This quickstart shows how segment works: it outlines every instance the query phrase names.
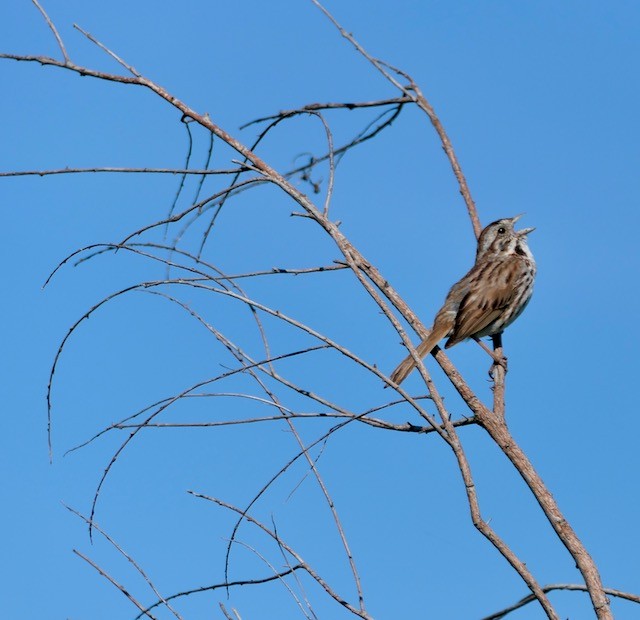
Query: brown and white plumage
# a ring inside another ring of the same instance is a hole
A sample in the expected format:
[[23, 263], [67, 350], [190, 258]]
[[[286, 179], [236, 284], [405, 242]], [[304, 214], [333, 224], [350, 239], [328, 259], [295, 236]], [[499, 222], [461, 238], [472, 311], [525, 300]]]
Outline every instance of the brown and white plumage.
[[[534, 228], [514, 231], [514, 226], [521, 215], [510, 218], [502, 219], [488, 225], [482, 232], [479, 238], [475, 263], [471, 270], [451, 288], [443, 306], [437, 314], [430, 334], [417, 348], [418, 355], [422, 358], [429, 354], [442, 338], [448, 337], [446, 349], [468, 338], [477, 338], [499, 334], [520, 315], [531, 298], [536, 270], [535, 260], [528, 247], [526, 237]], [[399, 385], [415, 367], [413, 356], [408, 356], [394, 371], [390, 379]]]

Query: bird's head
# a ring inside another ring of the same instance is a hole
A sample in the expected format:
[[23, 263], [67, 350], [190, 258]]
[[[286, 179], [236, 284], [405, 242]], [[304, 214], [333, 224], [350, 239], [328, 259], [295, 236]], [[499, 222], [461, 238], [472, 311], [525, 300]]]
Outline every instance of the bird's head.
[[522, 255], [531, 256], [527, 243], [527, 235], [536, 228], [531, 227], [516, 231], [514, 228], [516, 222], [524, 215], [520, 214], [511, 218], [506, 218], [495, 221], [484, 228], [478, 240], [476, 261], [481, 257], [493, 255], [518, 253]]

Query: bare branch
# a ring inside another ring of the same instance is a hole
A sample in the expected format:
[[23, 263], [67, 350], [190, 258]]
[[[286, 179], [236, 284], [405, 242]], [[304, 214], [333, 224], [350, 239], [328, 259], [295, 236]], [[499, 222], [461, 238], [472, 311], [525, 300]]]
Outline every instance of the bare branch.
[[[291, 587], [280, 575], [271, 562], [262, 554], [256, 549], [250, 545], [241, 541], [235, 541], [235, 543], [244, 547], [249, 550], [261, 560], [265, 564], [270, 568], [273, 574], [278, 576], [281, 583], [289, 593], [307, 620], [314, 620], [309, 617], [298, 597]], [[290, 569], [291, 567], [289, 559], [282, 549], [282, 547], [278, 544], [279, 547], [282, 552], [285, 559], [285, 563]], [[294, 577], [297, 581], [297, 577], [294, 571], [290, 572]], [[277, 535], [277, 531], [274, 524], [274, 531]], [[276, 540], [277, 544], [280, 540]]]
[[138, 620], [147, 612], [169, 601], [195, 594], [223, 589], [228, 589], [238, 586], [255, 585], [259, 585], [279, 580], [303, 568], [301, 564], [294, 564], [287, 569], [263, 578], [247, 579], [230, 582], [223, 582], [207, 586], [203, 586], [195, 589], [182, 591], [166, 597], [162, 600], [158, 600], [140, 613], [135, 619]]
[[222, 169], [218, 170], [206, 169], [155, 168], [115, 167], [101, 167], [75, 168], [65, 167], [67, 168], [44, 170], [14, 171], [0, 172], [0, 177], [41, 176], [39, 177], [64, 174], [101, 173], [117, 173], [150, 174], [191, 175], [205, 176], [210, 175], [226, 175], [234, 174], [247, 170], [242, 168]]
[[222, 602], [219, 602], [219, 606], [223, 614], [227, 620], [237, 620], [237, 618], [233, 618], [229, 613], [226, 608]]
[[[189, 168], [193, 145], [193, 137], [189, 126], [192, 121], [183, 115], [181, 119], [186, 131], [188, 139], [188, 145], [185, 164], [184, 166], [187, 170]], [[168, 213], [168, 219], [172, 216], [175, 208], [182, 192], [187, 175], [183, 174], [181, 177], [179, 185]], [[169, 228], [169, 224], [167, 221], [165, 228], [165, 240]], [[204, 179], [203, 175], [202, 179]]]
[[93, 561], [76, 549], [72, 549], [73, 553], [84, 560], [90, 565], [102, 576], [106, 579], [113, 585], [145, 615], [152, 620], [156, 620], [152, 614], [146, 611], [144, 607], [129, 593], [125, 587], [120, 584], [104, 570]]
[[318, 112], [314, 112], [320, 119], [324, 126], [327, 140], [327, 150], [329, 158], [329, 178], [326, 196], [323, 211], [323, 217], [328, 218], [329, 208], [333, 192], [335, 173], [335, 154], [333, 144], [333, 138], [329, 126], [323, 116]]
[[128, 64], [123, 60], [116, 54], [99, 41], [89, 33], [81, 28], [78, 24], [74, 24], [73, 27], [83, 34], [87, 38], [101, 49], [115, 60], [119, 64], [126, 69], [136, 77], [141, 77], [140, 73], [136, 71], [134, 67]]
[[[170, 606], [166, 599], [161, 595], [148, 576], [138, 563], [128, 554], [96, 523], [91, 521], [83, 515], [69, 506], [63, 503], [64, 507], [72, 513], [84, 521], [103, 536], [121, 555], [125, 557], [128, 561], [142, 577], [157, 597], [160, 604], [164, 605], [178, 620], [183, 620], [178, 612]], [[149, 608], [141, 613], [146, 614]]]
[[[530, 595], [523, 598], [516, 603], [499, 611], [483, 617], [481, 620], [499, 620], [505, 617], [511, 612], [521, 608], [534, 601], [536, 598]], [[582, 584], [551, 584], [543, 586], [543, 590], [548, 593], [555, 590], [578, 591], [589, 593], [586, 585]], [[635, 594], [624, 592], [616, 589], [608, 588], [604, 588], [604, 592], [608, 595], [627, 600], [636, 603], [640, 603], [640, 596]]]
[[33, 4], [35, 5], [42, 15], [50, 29], [55, 37], [64, 59], [65, 63], [69, 63], [70, 60], [61, 37], [60, 36], [55, 26], [44, 9], [38, 1], [39, 0], [32, 0]]
[[[495, 360], [490, 371], [490, 375], [493, 380], [493, 395], [494, 399], [493, 406], [493, 414], [504, 420], [505, 416], [505, 378], [506, 372], [505, 367]], [[501, 359], [506, 363], [503, 353], [502, 342], [502, 333], [492, 336], [495, 359]]]
[[351, 110], [360, 108], [379, 107], [410, 103], [414, 102], [414, 99], [410, 97], [398, 97], [380, 100], [364, 102], [340, 102], [318, 103], [308, 104], [296, 109], [286, 110], [282, 111], [277, 114], [252, 120], [240, 126], [241, 131], [252, 125], [281, 118], [312, 111], [336, 109], [344, 109]]

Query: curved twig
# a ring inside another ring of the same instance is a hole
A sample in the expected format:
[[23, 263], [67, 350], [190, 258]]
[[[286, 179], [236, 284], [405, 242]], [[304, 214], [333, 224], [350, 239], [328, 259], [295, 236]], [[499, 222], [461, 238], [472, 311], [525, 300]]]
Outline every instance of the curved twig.
[[303, 568], [301, 564], [294, 564], [285, 570], [263, 578], [237, 580], [233, 582], [224, 582], [183, 591], [164, 597], [164, 601], [159, 600], [144, 609], [141, 613], [136, 616], [135, 620], [139, 620], [144, 614], [163, 604], [163, 602], [185, 597], [194, 594], [213, 591], [220, 589], [226, 589], [239, 586], [254, 585], [258, 585], [280, 580], [289, 575]]
[[[534, 601], [535, 597], [529, 595], [524, 597], [512, 605], [484, 617], [480, 620], [499, 620], [505, 617], [511, 612], [521, 608]], [[588, 593], [587, 585], [581, 584], [549, 584], [542, 587], [545, 592], [549, 592], [558, 590], [563, 591], [578, 591]], [[604, 588], [605, 594], [640, 604], [640, 596], [638, 595], [611, 588]]]
[[278, 535], [252, 516], [248, 514], [244, 514], [241, 509], [220, 499], [192, 491], [188, 491], [192, 496], [212, 502], [220, 506], [242, 515], [247, 520], [256, 526], [276, 542], [300, 564], [303, 568], [325, 591], [329, 596], [352, 613], [364, 619], [370, 620], [370, 616], [366, 612], [355, 607], [342, 597], [335, 592], [323, 578], [307, 563], [302, 558], [293, 548], [282, 540]]

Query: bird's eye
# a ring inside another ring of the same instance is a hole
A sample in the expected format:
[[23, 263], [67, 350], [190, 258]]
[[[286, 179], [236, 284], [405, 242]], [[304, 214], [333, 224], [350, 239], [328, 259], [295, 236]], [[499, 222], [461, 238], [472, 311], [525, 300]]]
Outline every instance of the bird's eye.
[[497, 234], [503, 234], [507, 231], [506, 230], [504, 227], [500, 227], [497, 232], [499, 233]]

